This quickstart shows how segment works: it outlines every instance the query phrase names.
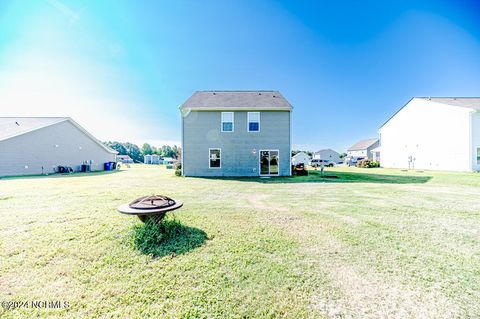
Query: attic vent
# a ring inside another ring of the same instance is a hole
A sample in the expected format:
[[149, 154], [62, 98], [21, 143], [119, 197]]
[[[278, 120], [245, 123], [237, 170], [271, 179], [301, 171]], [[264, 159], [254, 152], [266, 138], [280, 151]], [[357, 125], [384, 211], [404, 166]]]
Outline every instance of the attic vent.
[[260, 91], [258, 94], [259, 95], [261, 95]]
[[273, 98], [276, 98], [275, 94], [274, 96], [273, 94]]
[[215, 91], [214, 93], [213, 91], [213, 95], [216, 95]]

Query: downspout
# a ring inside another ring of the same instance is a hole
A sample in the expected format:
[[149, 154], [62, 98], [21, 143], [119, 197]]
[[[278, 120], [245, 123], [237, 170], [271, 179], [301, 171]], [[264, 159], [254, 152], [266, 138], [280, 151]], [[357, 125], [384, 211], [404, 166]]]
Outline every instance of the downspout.
[[292, 112], [293, 114], [292, 110], [290, 110], [289, 117], [289, 130], [290, 128], [289, 140], [290, 144], [289, 149], [289, 155], [288, 153], [289, 159], [289, 175], [287, 176], [292, 176]]
[[185, 176], [184, 158], [185, 154], [184, 143], [184, 118], [183, 113], [180, 105], [181, 121], [181, 175], [184, 176]]
[[475, 162], [474, 155], [473, 134], [473, 119], [475, 112], [473, 111], [469, 113], [469, 159], [469, 169], [471, 172], [474, 171], [474, 160]]

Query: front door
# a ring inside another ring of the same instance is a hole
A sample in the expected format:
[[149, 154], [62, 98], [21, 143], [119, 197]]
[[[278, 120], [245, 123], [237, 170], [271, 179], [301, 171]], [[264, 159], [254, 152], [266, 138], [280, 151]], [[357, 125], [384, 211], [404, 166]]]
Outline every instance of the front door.
[[270, 175], [274, 176], [279, 175], [279, 151], [277, 150], [262, 150], [264, 151], [260, 151], [259, 163], [260, 169], [260, 175]]

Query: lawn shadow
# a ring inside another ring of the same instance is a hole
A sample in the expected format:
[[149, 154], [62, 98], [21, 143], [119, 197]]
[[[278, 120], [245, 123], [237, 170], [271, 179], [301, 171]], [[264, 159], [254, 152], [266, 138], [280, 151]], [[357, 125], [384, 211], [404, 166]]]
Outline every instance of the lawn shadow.
[[400, 174], [396, 175], [390, 174], [382, 174], [359, 172], [326, 171], [322, 177], [320, 171], [309, 170], [307, 176], [277, 177], [266, 178], [254, 177], [203, 177], [209, 179], [213, 179], [232, 180], [244, 182], [252, 182], [268, 184], [291, 183], [367, 183], [390, 184], [420, 184], [428, 182], [433, 177], [429, 176], [424, 176], [404, 175]]
[[26, 179], [55, 178], [70, 178], [87, 177], [100, 176], [120, 173], [125, 171], [123, 170], [113, 170], [111, 171], [101, 171], [83, 172], [79, 172], [63, 174], [58, 173], [46, 174], [29, 175], [13, 176], [8, 176], [0, 177], [0, 180]]
[[134, 230], [134, 245], [141, 253], [151, 255], [154, 257], [161, 257], [169, 255], [173, 256], [180, 255], [203, 245], [207, 239], [207, 235], [203, 230], [193, 227], [183, 225], [178, 221], [174, 219], [167, 219], [158, 224], [149, 222], [135, 225]]

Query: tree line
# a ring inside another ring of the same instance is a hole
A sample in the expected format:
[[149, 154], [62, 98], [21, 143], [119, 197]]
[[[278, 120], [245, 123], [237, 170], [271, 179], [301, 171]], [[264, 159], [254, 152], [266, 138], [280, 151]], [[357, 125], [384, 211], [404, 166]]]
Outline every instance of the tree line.
[[144, 162], [144, 155], [156, 154], [162, 157], [170, 157], [176, 159], [180, 158], [181, 152], [181, 148], [174, 145], [173, 147], [168, 145], [164, 145], [158, 148], [147, 143], [143, 144], [142, 148], [135, 144], [128, 142], [123, 143], [116, 141], [108, 141], [103, 144], [118, 152], [118, 155], [127, 155], [131, 157], [135, 162]]

